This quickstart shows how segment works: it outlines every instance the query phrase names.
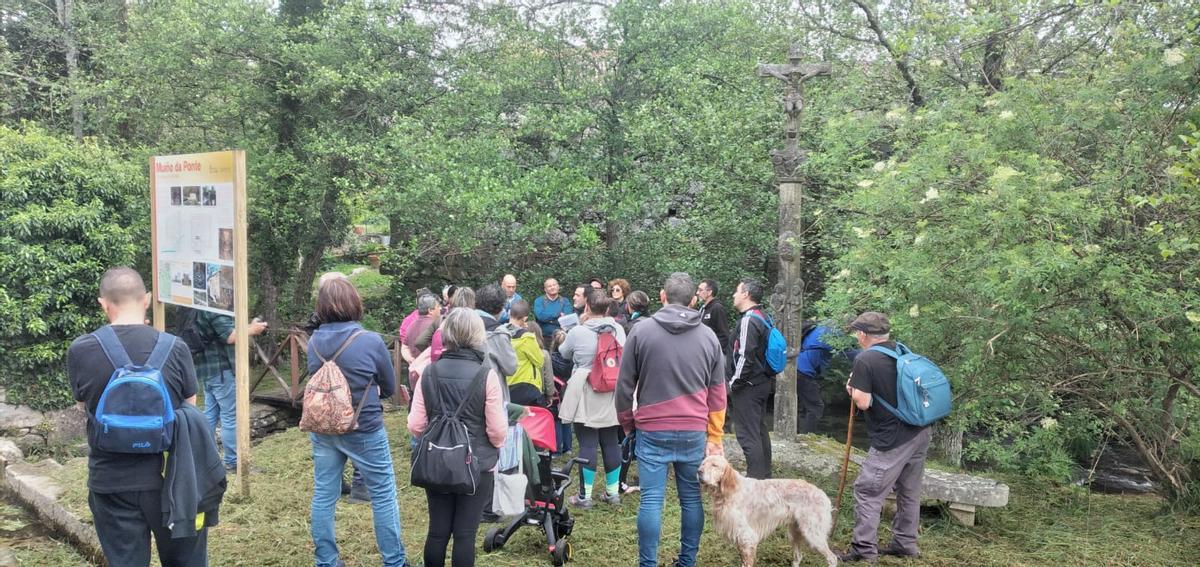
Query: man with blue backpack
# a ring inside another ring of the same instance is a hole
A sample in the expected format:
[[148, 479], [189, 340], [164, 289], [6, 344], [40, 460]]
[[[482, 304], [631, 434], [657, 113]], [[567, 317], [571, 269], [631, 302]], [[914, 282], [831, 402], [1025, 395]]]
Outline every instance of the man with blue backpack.
[[733, 371], [729, 381], [729, 402], [736, 436], [747, 463], [747, 476], [756, 479], [770, 479], [772, 458], [771, 445], [766, 418], [768, 401], [774, 389], [775, 376], [781, 372], [786, 364], [786, 343], [771, 319], [761, 308], [763, 285], [756, 280], [747, 278], [740, 280], [733, 295], [733, 306], [742, 314], [733, 346]]
[[200, 567], [207, 565], [206, 542], [207, 529], [199, 529], [193, 536], [172, 538], [172, 530], [163, 522], [164, 451], [170, 449], [176, 423], [175, 407], [196, 402], [197, 382], [189, 349], [183, 341], [144, 324], [149, 298], [140, 274], [129, 268], [112, 268], [101, 277], [99, 302], [110, 324], [74, 340], [67, 353], [69, 383], [74, 397], [88, 413], [88, 437], [90, 449], [88, 463], [89, 505], [99, 541], [109, 565], [148, 565], [150, 561], [150, 533], [154, 536], [162, 566]]
[[[850, 548], [839, 556], [842, 562], [875, 561], [879, 554], [913, 558], [919, 555], [917, 544], [921, 493], [925, 460], [931, 436], [929, 425], [950, 412], [950, 389], [945, 377], [933, 363], [892, 339], [890, 323], [885, 314], [865, 311], [849, 325], [862, 349], [855, 359], [846, 389], [855, 407], [865, 413], [871, 447], [854, 484], [855, 506], [855, 524]], [[889, 546], [879, 551], [876, 540], [882, 505], [895, 488], [897, 509], [892, 522], [893, 537]]]

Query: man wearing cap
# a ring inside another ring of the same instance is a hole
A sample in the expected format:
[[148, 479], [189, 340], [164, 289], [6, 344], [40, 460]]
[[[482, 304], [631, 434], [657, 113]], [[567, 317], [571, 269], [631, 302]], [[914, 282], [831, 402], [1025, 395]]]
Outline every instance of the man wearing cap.
[[[864, 312], [849, 325], [863, 351], [855, 359], [846, 389], [857, 409], [865, 413], [871, 447], [854, 484], [855, 508], [855, 524], [850, 547], [839, 556], [842, 562], [875, 561], [880, 554], [907, 557], [918, 557], [917, 538], [920, 500], [924, 466], [931, 433], [929, 428], [908, 425], [880, 405], [871, 403], [876, 395], [895, 407], [897, 403], [897, 374], [895, 360], [885, 354], [868, 349], [877, 344], [893, 350], [897, 346], [890, 336], [890, 323], [886, 315], [876, 312]], [[895, 488], [897, 509], [892, 522], [893, 537], [889, 546], [880, 551], [877, 546], [877, 533], [883, 501]]]

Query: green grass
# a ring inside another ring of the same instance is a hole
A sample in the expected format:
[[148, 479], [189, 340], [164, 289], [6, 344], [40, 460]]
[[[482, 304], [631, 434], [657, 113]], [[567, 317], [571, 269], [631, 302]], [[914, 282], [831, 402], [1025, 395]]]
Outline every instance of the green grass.
[[[1089, 565], [1195, 565], [1200, 532], [1200, 517], [1162, 514], [1162, 502], [1157, 497], [1098, 495], [1077, 487], [1056, 486], [1013, 477], [1001, 477], [1012, 486], [1010, 505], [1002, 509], [980, 509], [975, 528], [958, 526], [936, 508], [924, 509], [920, 542], [924, 557], [910, 562], [887, 558], [880, 564], [949, 566], [970, 565], [1084, 566]], [[263, 472], [252, 475], [252, 498], [242, 499], [232, 484], [221, 512], [222, 523], [210, 531], [210, 564], [225, 566], [301, 565], [311, 562], [308, 512], [312, 486], [310, 448], [306, 435], [294, 429], [265, 439], [253, 449], [253, 465]], [[572, 540], [575, 564], [583, 566], [630, 565], [636, 560], [636, 496], [626, 498], [620, 510], [598, 505], [596, 509], [579, 513]], [[405, 545], [419, 561], [427, 520], [424, 493], [407, 484], [408, 445], [403, 413], [389, 413], [387, 419], [396, 465]], [[339, 503], [337, 514], [338, 542], [344, 558], [350, 566], [378, 565], [369, 506]], [[539, 532], [525, 528], [498, 553], [479, 555], [478, 565], [510, 567], [550, 564]], [[734, 549], [706, 526], [698, 564], [705, 566], [737, 565]], [[678, 550], [679, 510], [671, 490], [664, 513], [660, 564], [668, 564]], [[87, 517], [85, 471], [79, 466], [64, 469], [65, 503], [81, 516]], [[782, 533], [765, 542], [759, 551], [760, 565], [790, 565], [790, 552]], [[849, 538], [853, 499], [848, 493], [832, 543], [835, 549], [845, 546]], [[806, 552], [804, 565], [822, 565], [814, 552]], [[778, 476], [796, 476], [790, 470], [778, 469]], [[880, 536], [885, 544], [890, 536], [884, 526]], [[822, 486], [831, 496], [837, 487]]]

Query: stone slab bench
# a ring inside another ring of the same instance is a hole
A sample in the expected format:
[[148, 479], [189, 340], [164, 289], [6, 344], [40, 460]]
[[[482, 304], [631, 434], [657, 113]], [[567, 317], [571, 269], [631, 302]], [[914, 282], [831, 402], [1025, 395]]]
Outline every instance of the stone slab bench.
[[[976, 507], [1005, 507], [1009, 498], [1009, 487], [1001, 482], [983, 477], [934, 469], [927, 466], [922, 484], [922, 500], [946, 502], [951, 515], [958, 522], [967, 526], [974, 526]], [[774, 463], [798, 469], [807, 479], [836, 486], [840, 477], [844, 446], [830, 438], [817, 435], [798, 435], [791, 438], [772, 437], [772, 455]], [[733, 435], [725, 435], [725, 451], [731, 462], [743, 463], [742, 452]], [[867, 456], [861, 449], [854, 448], [850, 458], [853, 463], [860, 465]], [[848, 484], [852, 482], [857, 473], [852, 470], [848, 475]], [[894, 494], [888, 498], [894, 503]]]

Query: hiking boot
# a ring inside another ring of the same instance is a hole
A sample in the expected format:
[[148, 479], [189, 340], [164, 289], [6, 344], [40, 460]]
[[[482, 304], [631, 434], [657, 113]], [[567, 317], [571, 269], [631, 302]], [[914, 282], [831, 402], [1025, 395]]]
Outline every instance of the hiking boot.
[[620, 494], [609, 494], [605, 493], [599, 497], [600, 501], [613, 506], [618, 507], [620, 506]]
[[880, 555], [887, 556], [914, 558], [921, 556], [919, 552], [912, 552], [905, 550], [898, 546], [894, 542], [886, 548], [880, 551]]
[[583, 498], [577, 495], [570, 495], [568, 498], [568, 504], [579, 509], [591, 509], [594, 505], [592, 498]]
[[843, 552], [837, 554], [839, 561], [843, 563], [866, 562], [869, 564], [874, 564], [878, 561], [876, 557], [869, 557], [864, 555], [852, 548], [850, 548]]

